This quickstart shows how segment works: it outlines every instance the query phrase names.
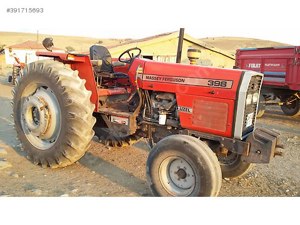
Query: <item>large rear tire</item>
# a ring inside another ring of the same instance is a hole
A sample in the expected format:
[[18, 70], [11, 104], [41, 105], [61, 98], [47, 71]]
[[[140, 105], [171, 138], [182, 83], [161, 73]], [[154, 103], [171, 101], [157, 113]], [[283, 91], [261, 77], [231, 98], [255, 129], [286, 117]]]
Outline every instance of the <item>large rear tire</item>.
[[26, 67], [22, 78], [13, 91], [13, 108], [15, 127], [20, 141], [24, 150], [27, 154], [27, 158], [34, 163], [42, 166], [54, 168], [67, 166], [77, 161], [84, 155], [88, 148], [91, 140], [94, 135], [93, 126], [97, 120], [92, 115], [94, 106], [90, 101], [91, 92], [85, 88], [85, 80], [79, 79], [77, 71], [74, 71], [63, 64], [52, 60], [45, 60], [32, 63]]
[[146, 171], [147, 175], [147, 180], [150, 186], [152, 193], [156, 196], [217, 196], [221, 187], [222, 179], [221, 170], [217, 158], [210, 148], [203, 142], [193, 137], [185, 135], [171, 135], [158, 142], [150, 153], [147, 160], [147, 167]]

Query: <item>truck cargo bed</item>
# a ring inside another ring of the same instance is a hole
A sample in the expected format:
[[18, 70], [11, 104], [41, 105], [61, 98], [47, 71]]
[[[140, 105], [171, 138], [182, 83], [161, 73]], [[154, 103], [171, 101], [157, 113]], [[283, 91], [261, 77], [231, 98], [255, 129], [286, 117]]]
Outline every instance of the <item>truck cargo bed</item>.
[[236, 68], [261, 72], [265, 75], [263, 85], [267, 86], [290, 89], [291, 90], [300, 90], [300, 46], [289, 46], [287, 47], [258, 48], [238, 49], [236, 53]]

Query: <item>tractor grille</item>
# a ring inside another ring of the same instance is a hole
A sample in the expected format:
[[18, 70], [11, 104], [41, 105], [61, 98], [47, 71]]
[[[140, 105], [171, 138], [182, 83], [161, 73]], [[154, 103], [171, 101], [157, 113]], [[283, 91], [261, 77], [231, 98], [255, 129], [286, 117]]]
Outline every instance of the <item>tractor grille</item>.
[[[261, 88], [262, 82], [262, 76], [258, 75], [254, 75], [251, 79], [248, 87], [246, 100], [245, 105], [243, 129], [242, 136], [244, 136], [248, 133], [252, 131], [253, 131], [255, 122], [257, 106], [259, 101], [259, 92]], [[251, 102], [249, 105], [249, 101], [251, 95]], [[248, 105], [247, 103], [248, 100]]]
[[193, 126], [199, 127], [212, 130], [223, 132], [225, 132], [227, 127], [228, 108], [228, 104], [227, 103], [211, 101], [200, 99], [195, 99], [193, 104], [193, 108], [192, 121]]

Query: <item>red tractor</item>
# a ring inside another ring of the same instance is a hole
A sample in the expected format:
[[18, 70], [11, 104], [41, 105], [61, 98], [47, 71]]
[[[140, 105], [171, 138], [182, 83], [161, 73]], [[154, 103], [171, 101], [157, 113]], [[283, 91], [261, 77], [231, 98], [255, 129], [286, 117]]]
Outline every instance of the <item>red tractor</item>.
[[237, 177], [248, 171], [252, 163], [268, 163], [275, 154], [279, 133], [260, 128], [255, 129], [256, 113], [263, 75], [254, 71], [234, 70], [170, 63], [163, 63], [141, 58], [141, 49], [135, 48], [129, 49], [120, 55], [117, 62], [112, 62], [111, 55], [105, 47], [96, 45], [90, 48], [90, 55], [46, 52], [38, 52], [36, 55], [50, 57], [54, 59], [34, 62], [26, 66], [23, 76], [13, 91], [13, 109], [15, 125], [18, 137], [30, 161], [40, 166], [54, 168], [67, 166], [79, 160], [88, 149], [91, 140], [95, 134], [102, 143], [113, 146], [121, 146], [129, 144], [142, 137], [146, 139], [152, 148], [147, 161], [146, 172], [150, 189], [155, 196], [218, 196], [223, 177]]

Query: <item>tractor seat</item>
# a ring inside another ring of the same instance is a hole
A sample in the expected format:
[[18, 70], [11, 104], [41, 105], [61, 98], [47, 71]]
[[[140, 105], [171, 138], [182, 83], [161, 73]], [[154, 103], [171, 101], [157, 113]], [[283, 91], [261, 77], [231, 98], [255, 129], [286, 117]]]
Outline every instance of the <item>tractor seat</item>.
[[98, 45], [94, 45], [90, 47], [90, 58], [92, 61], [95, 60], [97, 61], [97, 64], [93, 66], [95, 72], [95, 76], [101, 76], [99, 77], [114, 79], [125, 78], [129, 79], [128, 75], [124, 73], [118, 72], [114, 72], [113, 68], [111, 55], [107, 48], [103, 46]]

